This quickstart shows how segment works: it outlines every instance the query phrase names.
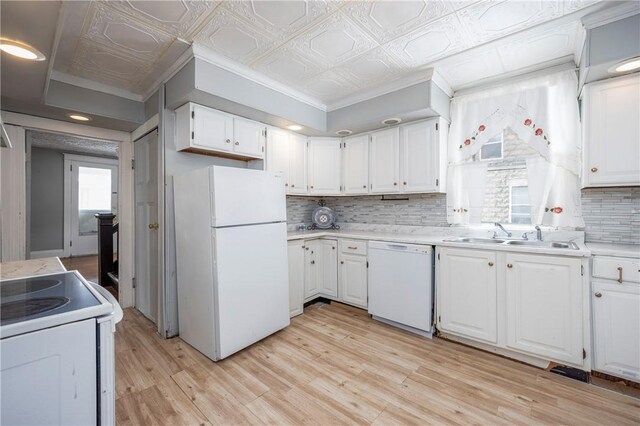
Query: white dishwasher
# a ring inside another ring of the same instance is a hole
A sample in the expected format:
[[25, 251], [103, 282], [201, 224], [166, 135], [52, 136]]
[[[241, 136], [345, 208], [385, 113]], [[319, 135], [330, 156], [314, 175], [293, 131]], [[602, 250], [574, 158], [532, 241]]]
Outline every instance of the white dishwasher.
[[368, 288], [369, 294], [368, 311], [375, 319], [427, 337], [432, 337], [433, 327], [433, 251], [431, 246], [425, 245], [405, 244], [377, 241], [370, 241], [368, 247], [369, 268], [368, 273]]

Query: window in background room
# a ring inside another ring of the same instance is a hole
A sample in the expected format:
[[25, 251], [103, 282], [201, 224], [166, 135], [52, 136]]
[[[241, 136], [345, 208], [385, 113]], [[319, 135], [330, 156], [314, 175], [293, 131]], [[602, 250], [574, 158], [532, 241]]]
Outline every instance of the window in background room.
[[510, 189], [510, 200], [509, 204], [510, 216], [510, 223], [515, 224], [531, 224], [531, 209], [528, 186], [522, 185], [513, 185]]
[[111, 184], [112, 182], [111, 169], [86, 167], [81, 166], [78, 170], [78, 200], [79, 222], [79, 231], [80, 235], [94, 234], [97, 233], [97, 222], [94, 215], [98, 213], [106, 213], [111, 212], [111, 201], [112, 191]]

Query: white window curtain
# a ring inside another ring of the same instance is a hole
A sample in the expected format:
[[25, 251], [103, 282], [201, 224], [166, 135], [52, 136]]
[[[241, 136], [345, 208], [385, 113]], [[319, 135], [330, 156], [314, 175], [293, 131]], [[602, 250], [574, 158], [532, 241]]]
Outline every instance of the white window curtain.
[[[480, 166], [470, 160], [491, 137], [509, 128], [517, 134], [519, 139], [526, 143], [539, 153], [539, 157], [527, 159], [527, 171], [532, 209], [531, 214], [532, 224], [560, 227], [583, 227], [580, 200], [580, 162], [581, 132], [577, 96], [578, 79], [573, 69], [518, 82], [451, 99], [451, 127], [449, 135], [449, 176], [447, 194], [447, 216], [450, 224], [480, 224], [484, 191], [478, 187], [480, 183], [484, 185], [487, 166]], [[471, 163], [478, 167], [470, 167]]]

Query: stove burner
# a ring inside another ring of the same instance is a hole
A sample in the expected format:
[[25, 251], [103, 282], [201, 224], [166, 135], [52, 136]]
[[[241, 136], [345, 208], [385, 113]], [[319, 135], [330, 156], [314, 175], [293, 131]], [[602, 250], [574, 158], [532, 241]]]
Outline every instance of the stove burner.
[[65, 297], [44, 297], [40, 298], [34, 298], [4, 303], [0, 305], [0, 321], [5, 321], [35, 315], [53, 310], [63, 306], [70, 302], [70, 299]]
[[2, 283], [0, 286], [0, 297], [5, 298], [39, 291], [54, 287], [62, 283], [60, 280], [50, 279], [40, 279], [36, 278], [29, 280], [22, 280], [6, 283]]

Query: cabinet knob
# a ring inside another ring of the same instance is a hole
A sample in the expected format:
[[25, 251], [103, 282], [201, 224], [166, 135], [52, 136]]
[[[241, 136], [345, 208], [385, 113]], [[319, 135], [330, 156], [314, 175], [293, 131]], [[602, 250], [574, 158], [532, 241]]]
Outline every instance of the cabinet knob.
[[295, 187], [295, 184], [292, 184], [291, 186], [292, 188]]
[[231, 143], [230, 139], [226, 139], [226, 143]]
[[332, 249], [334, 250], [337, 248], [334, 246], [332, 246]]
[[488, 264], [490, 267], [494, 266], [494, 263], [492, 262], [488, 262]]
[[315, 264], [315, 260], [314, 262], [313, 260], [309, 263], [314, 264]]
[[593, 295], [595, 295], [595, 297], [600, 298], [602, 297], [602, 293], [601, 292], [597, 292]]
[[591, 173], [592, 172], [594, 173], [598, 171], [598, 168], [596, 167], [592, 167], [591, 169]]
[[407, 185], [407, 182], [405, 181], [404, 180], [403, 185]]
[[239, 145], [239, 142], [237, 141], [236, 140], [235, 145]]
[[394, 182], [393, 185], [396, 186], [399, 184], [396, 182]]
[[309, 187], [312, 189], [315, 187], [312, 185]]
[[366, 185], [363, 185], [363, 189], [366, 189]]
[[288, 187], [288, 183], [285, 183], [285, 187]]
[[511, 264], [507, 264], [508, 269], [509, 268], [512, 268], [514, 266]]
[[344, 264], [344, 261], [339, 262], [342, 264]]

